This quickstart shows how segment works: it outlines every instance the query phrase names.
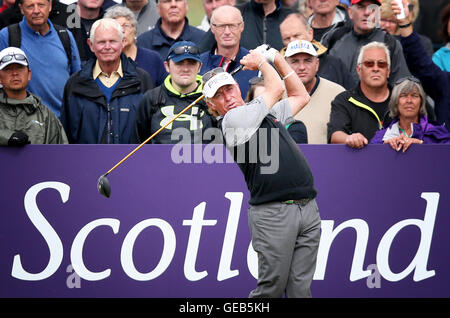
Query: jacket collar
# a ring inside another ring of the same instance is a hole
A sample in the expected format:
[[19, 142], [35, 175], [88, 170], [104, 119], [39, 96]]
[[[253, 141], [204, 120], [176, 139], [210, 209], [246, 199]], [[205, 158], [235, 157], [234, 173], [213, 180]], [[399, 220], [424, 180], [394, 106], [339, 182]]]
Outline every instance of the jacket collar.
[[[260, 15], [264, 16], [265, 15], [263, 7], [263, 5], [259, 3], [257, 3], [253, 0], [251, 0], [250, 5], [253, 9], [256, 12]], [[282, 5], [281, 0], [275, 0], [275, 3], [276, 7], [275, 11], [270, 14], [272, 14], [276, 13], [278, 11], [282, 8]]]
[[[171, 44], [173, 40], [177, 40], [178, 39], [173, 39], [168, 36], [161, 27], [161, 22], [162, 22], [161, 18], [159, 18], [156, 23], [154, 28], [156, 32], [155, 32], [152, 40], [152, 44], [156, 46], [160, 46], [164, 44]], [[179, 39], [181, 39], [187, 37], [190, 31], [189, 28], [189, 21], [187, 17], [185, 17], [185, 23], [182, 31], [179, 37]]]
[[173, 86], [171, 82], [171, 76], [170, 74], [165, 78], [164, 83], [164, 87], [172, 94], [181, 98], [192, 95], [197, 94], [201, 94], [202, 92], [203, 85], [202, 81], [202, 77], [201, 75], [197, 75], [196, 77], [196, 81], [198, 84], [197, 88], [194, 91], [187, 94], [182, 94], [176, 90]]
[[39, 103], [40, 105], [40, 98], [28, 92], [27, 93], [27, 97], [24, 99], [19, 100], [15, 99], [8, 98], [6, 94], [3, 90], [4, 89], [0, 89], [0, 103], [6, 104], [12, 107], [18, 107], [23, 108], [25, 112], [29, 115], [35, 113], [38, 108]]

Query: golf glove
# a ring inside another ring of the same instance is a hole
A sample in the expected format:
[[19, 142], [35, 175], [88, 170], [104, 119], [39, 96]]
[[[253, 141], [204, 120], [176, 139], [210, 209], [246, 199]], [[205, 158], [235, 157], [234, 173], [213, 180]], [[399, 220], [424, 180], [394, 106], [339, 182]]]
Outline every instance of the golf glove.
[[256, 51], [263, 55], [267, 62], [272, 63], [273, 65], [275, 58], [277, 52], [278, 54], [278, 51], [276, 49], [272, 48], [267, 44], [263, 44], [254, 49]]
[[19, 132], [14, 132], [11, 136], [8, 141], [8, 146], [19, 147], [21, 147], [25, 145], [30, 143], [29, 138], [27, 134], [21, 131], [17, 131]]

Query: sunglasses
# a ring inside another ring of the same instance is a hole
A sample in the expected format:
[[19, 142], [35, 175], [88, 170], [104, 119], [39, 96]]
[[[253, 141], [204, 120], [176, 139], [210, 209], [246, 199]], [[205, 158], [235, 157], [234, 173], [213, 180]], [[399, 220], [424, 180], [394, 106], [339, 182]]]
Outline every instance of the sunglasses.
[[366, 68], [371, 68], [375, 66], [375, 62], [377, 64], [378, 68], [384, 69], [388, 67], [388, 63], [385, 61], [365, 61], [359, 64], [363, 64]]
[[204, 83], [205, 83], [213, 77], [218, 74], [225, 72], [223, 68], [221, 67], [217, 67], [205, 73], [202, 77], [203, 84]]
[[169, 52], [169, 56], [174, 54], [177, 55], [181, 55], [186, 53], [193, 54], [198, 54], [200, 53], [200, 49], [196, 46], [180, 46], [173, 49]]
[[421, 84], [420, 80], [413, 76], [406, 76], [408, 77], [404, 77], [399, 79], [395, 82], [395, 85], [398, 85], [407, 80], [421, 85]]
[[28, 64], [28, 61], [24, 54], [20, 54], [13, 53], [8, 55], [7, 55], [3, 57], [0, 61], [0, 65], [1, 65], [10, 61], [14, 59], [17, 61], [26, 61]]

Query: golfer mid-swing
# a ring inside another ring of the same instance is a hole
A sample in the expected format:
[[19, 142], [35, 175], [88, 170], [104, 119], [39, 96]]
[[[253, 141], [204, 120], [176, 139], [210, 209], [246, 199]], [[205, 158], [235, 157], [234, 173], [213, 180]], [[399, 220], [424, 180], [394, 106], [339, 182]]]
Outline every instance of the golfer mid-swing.
[[[246, 104], [241, 96], [240, 88], [231, 75], [216, 68], [203, 76], [204, 84], [203, 93], [210, 111], [217, 116], [218, 124], [222, 131], [226, 145], [243, 173], [250, 193], [248, 216], [253, 247], [258, 256], [258, 277], [257, 288], [250, 292], [250, 297], [282, 297], [284, 293], [288, 297], [311, 297], [310, 286], [315, 269], [320, 235], [320, 217], [315, 199], [316, 193], [310, 168], [305, 158], [284, 126], [307, 104], [310, 98], [301, 81], [282, 56], [274, 49], [268, 49], [264, 45], [253, 50], [240, 61], [245, 69], [260, 70], [264, 77], [265, 89], [261, 96]], [[265, 169], [268, 164], [259, 158], [251, 160], [259, 147], [266, 147], [268, 153], [279, 160], [276, 170]], [[279, 75], [283, 76], [288, 98], [280, 100], [285, 89]], [[273, 63], [280, 74], [272, 67], [268, 62]], [[246, 156], [237, 156], [243, 152]]]

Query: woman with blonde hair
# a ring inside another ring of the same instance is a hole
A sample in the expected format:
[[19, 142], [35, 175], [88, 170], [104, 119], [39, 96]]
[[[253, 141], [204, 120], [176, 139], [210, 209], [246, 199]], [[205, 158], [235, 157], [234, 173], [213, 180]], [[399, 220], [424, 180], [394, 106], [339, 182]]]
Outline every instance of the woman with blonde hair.
[[[400, 33], [396, 17], [393, 12], [391, 6], [392, 0], [381, 0], [382, 5], [381, 6], [380, 23], [380, 27], [385, 31], [392, 35], [396, 36], [399, 41]], [[419, 0], [409, 0], [408, 8], [409, 8], [411, 22], [414, 23], [419, 15]], [[424, 35], [419, 34], [420, 39], [422, 43], [425, 48], [428, 55], [431, 56], [434, 54], [433, 44], [430, 38]]]

